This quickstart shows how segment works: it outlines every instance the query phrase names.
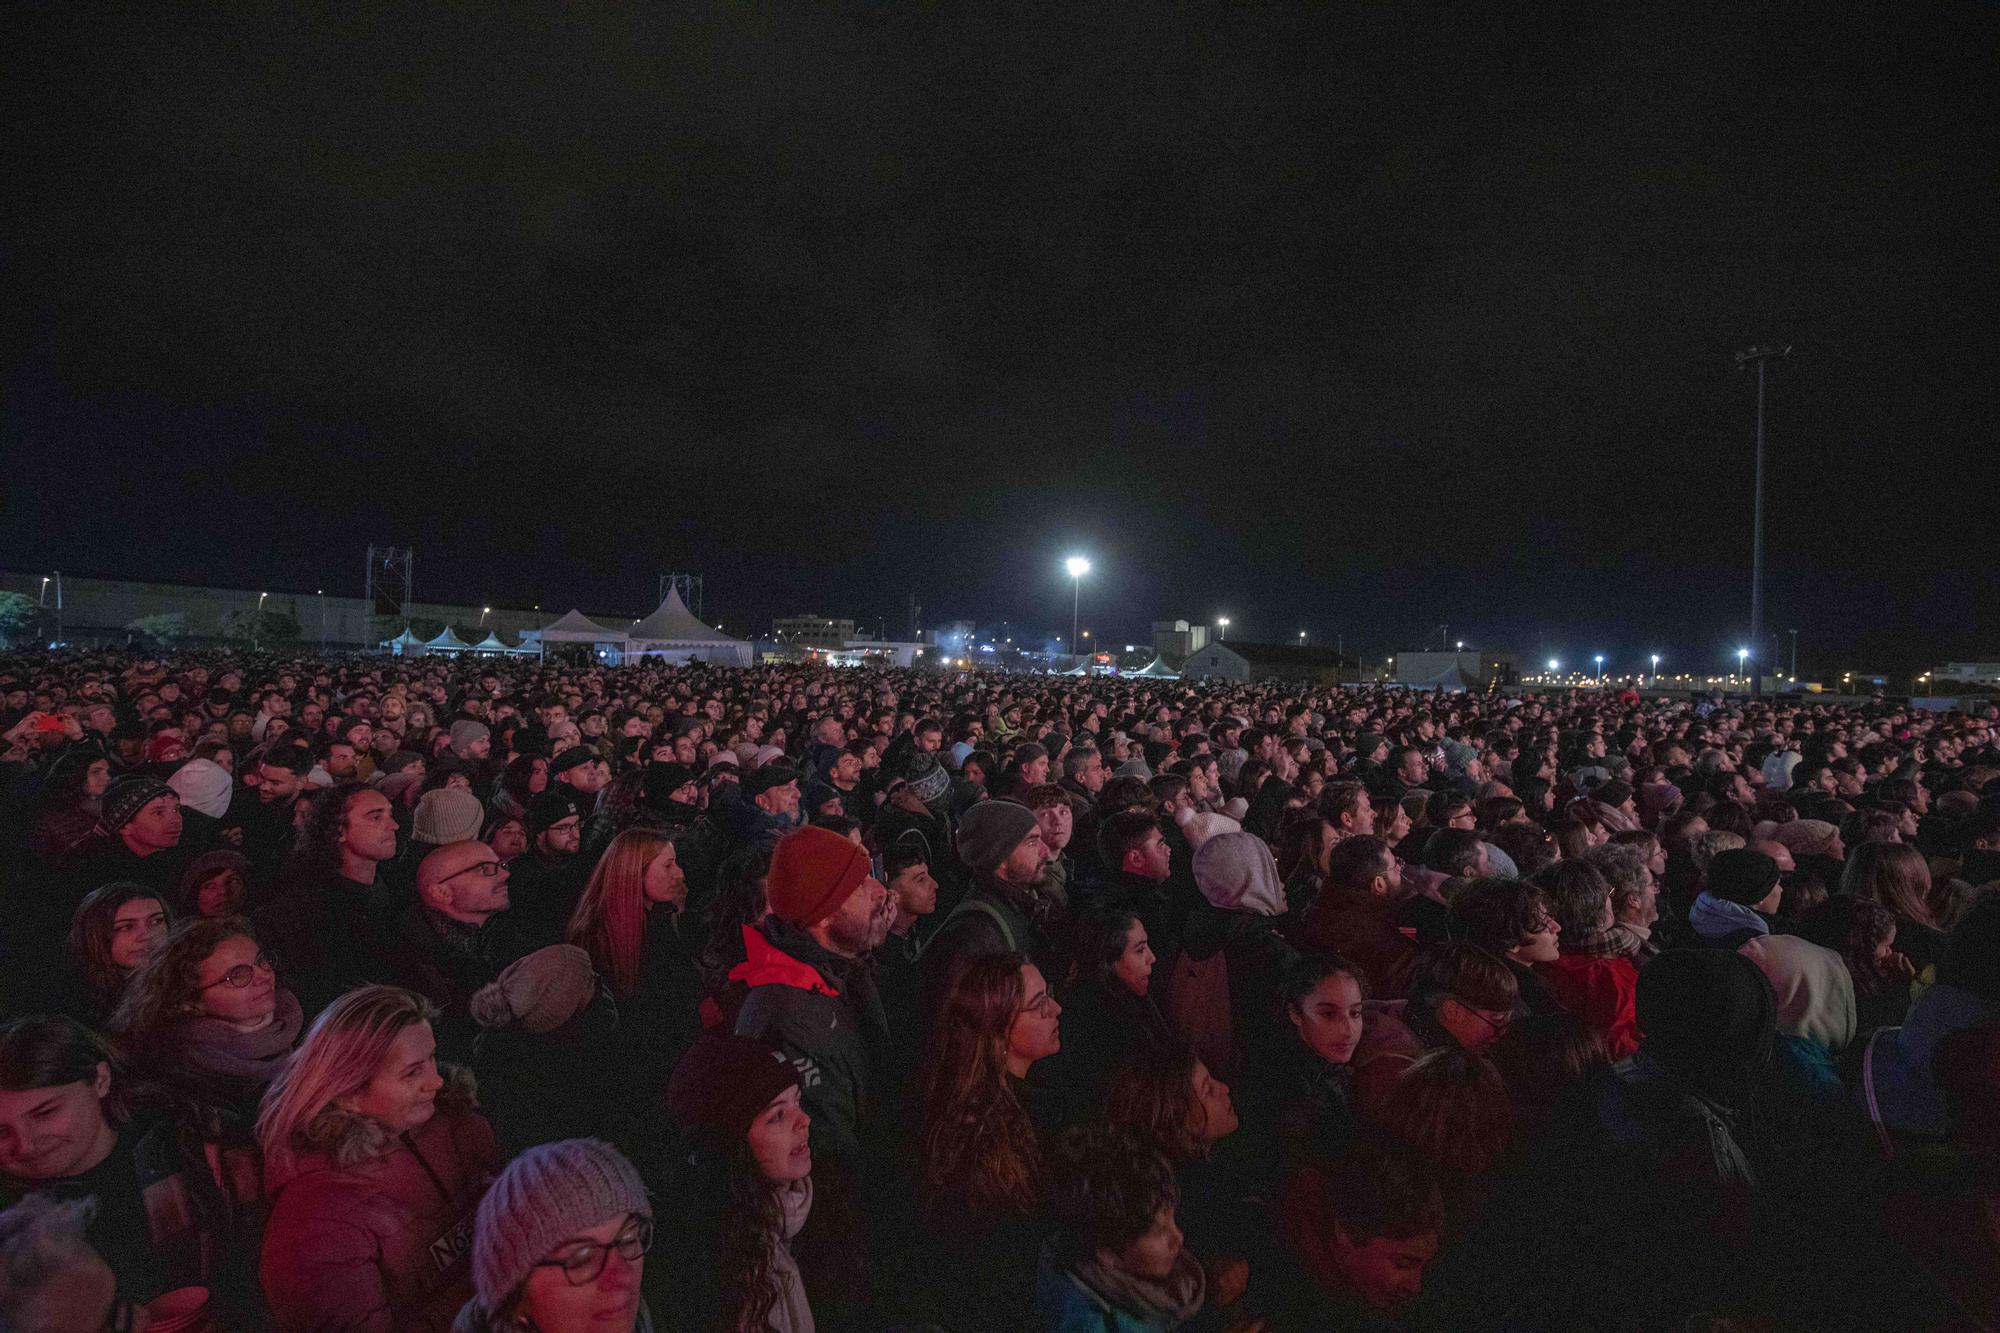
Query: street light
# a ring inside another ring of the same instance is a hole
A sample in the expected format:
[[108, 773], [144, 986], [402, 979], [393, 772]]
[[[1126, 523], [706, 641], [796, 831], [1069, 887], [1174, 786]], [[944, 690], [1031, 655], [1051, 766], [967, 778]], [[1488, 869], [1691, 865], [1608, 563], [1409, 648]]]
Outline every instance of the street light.
[[1464, 648], [1463, 641], [1456, 641], [1456, 651], [1462, 652]]
[[1739, 658], [1739, 676], [1746, 675], [1746, 666], [1749, 650], [1746, 646], [1745, 648], [1739, 648], [1737, 654]]
[[[1764, 467], [1765, 377], [1767, 362], [1789, 356], [1791, 346], [1762, 345], [1738, 352], [1735, 358], [1738, 368], [1743, 369], [1754, 363], [1758, 371], [1755, 452], [1750, 645], [1761, 648], [1762, 618]], [[1758, 680], [1753, 679], [1750, 686], [1753, 697], [1759, 692]], [[1747, 652], [1740, 655], [1747, 661]]]
[[1298, 636], [1302, 646], [1306, 643], [1307, 633], [1305, 630], [1301, 630]]
[[253, 624], [253, 652], [260, 648], [262, 616], [262, 607], [269, 594], [265, 592], [260, 592]]
[[484, 626], [487, 615], [489, 615], [492, 609], [489, 605], [482, 608], [482, 615], [479, 623], [482, 628]]
[[1597, 668], [1597, 675], [1601, 684], [1603, 678], [1604, 654], [1597, 654], [1593, 657]]
[[1659, 665], [1661, 658], [1660, 654], [1655, 653], [1651, 655], [1650, 659], [1652, 668], [1652, 676], [1657, 679]]
[[1065, 560], [1065, 569], [1073, 581], [1073, 613], [1072, 636], [1070, 642], [1070, 650], [1073, 655], [1078, 652], [1078, 627], [1080, 611], [1080, 582], [1082, 577], [1090, 571], [1091, 567], [1089, 560], [1081, 555], [1072, 555]]
[[1226, 630], [1230, 623], [1228, 617], [1220, 617], [1217, 622], [1219, 630], [1218, 635], [1218, 641], [1226, 640]]
[[1560, 666], [1559, 660], [1552, 658], [1547, 663], [1548, 670], [1552, 673], [1556, 672]]

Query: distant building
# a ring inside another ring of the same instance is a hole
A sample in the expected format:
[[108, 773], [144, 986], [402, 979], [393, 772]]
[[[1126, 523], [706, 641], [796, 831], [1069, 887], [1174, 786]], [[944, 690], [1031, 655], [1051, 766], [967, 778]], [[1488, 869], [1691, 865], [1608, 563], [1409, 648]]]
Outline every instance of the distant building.
[[1397, 653], [1394, 659], [1394, 682], [1414, 688], [1483, 690], [1495, 685], [1506, 686], [1517, 682], [1521, 670], [1518, 654], [1489, 650], [1470, 649], [1458, 651], [1422, 651]]
[[1981, 662], [1949, 662], [1931, 672], [1934, 679], [1941, 682], [1967, 683], [2000, 688], [2000, 661]]
[[1164, 620], [1152, 622], [1152, 647], [1155, 654], [1177, 662], [1204, 649], [1210, 641], [1210, 626], [1196, 625], [1183, 620]]
[[829, 618], [815, 613], [773, 620], [772, 637], [787, 647], [805, 649], [839, 649], [844, 647], [849, 639], [856, 637], [856, 623], [851, 619]]
[[1270, 681], [1354, 684], [1360, 681], [1360, 668], [1356, 659], [1327, 647], [1293, 644], [1273, 644], [1236, 641], [1214, 641], [1189, 656], [1180, 669], [1183, 678], [1211, 677], [1243, 682]]

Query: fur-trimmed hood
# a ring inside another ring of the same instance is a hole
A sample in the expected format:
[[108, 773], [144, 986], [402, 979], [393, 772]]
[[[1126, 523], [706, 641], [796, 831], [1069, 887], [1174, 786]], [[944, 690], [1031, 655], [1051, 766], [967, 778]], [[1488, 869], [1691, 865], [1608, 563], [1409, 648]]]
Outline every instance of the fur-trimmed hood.
[[[267, 1189], [273, 1192], [291, 1179], [313, 1169], [349, 1170], [386, 1157], [396, 1151], [398, 1136], [380, 1121], [330, 1104], [300, 1133], [289, 1171], [271, 1170], [267, 1178]], [[470, 1070], [459, 1066], [439, 1066], [445, 1082], [436, 1097], [437, 1115], [478, 1110], [475, 1078]]]

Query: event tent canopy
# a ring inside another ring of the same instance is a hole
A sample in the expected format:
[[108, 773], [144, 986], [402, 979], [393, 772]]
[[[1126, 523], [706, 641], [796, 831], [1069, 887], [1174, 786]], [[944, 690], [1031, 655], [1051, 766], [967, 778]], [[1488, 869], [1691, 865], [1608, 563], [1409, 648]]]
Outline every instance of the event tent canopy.
[[654, 612], [633, 626], [629, 632], [627, 654], [687, 660], [696, 657], [712, 662], [730, 662], [748, 666], [753, 646], [749, 642], [731, 637], [704, 624], [691, 613], [680, 596], [678, 589], [670, 588], [667, 595]]
[[383, 641], [378, 645], [380, 649], [397, 656], [415, 656], [422, 655], [426, 647], [425, 642], [416, 636], [406, 627], [398, 636], [390, 640]]
[[427, 652], [456, 653], [467, 651], [472, 647], [457, 636], [448, 624], [439, 635], [423, 645]]

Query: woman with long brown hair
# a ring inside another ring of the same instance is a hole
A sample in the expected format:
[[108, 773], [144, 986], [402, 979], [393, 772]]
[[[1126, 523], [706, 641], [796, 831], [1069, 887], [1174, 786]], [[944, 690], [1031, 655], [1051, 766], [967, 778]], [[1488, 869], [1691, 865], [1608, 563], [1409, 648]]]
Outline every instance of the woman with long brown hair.
[[98, 1024], [112, 1011], [130, 980], [164, 938], [173, 922], [173, 911], [157, 890], [130, 881], [109, 883], [89, 892], [75, 910], [67, 940], [67, 952], [84, 991], [79, 1016]]
[[1899, 842], [1863, 842], [1851, 848], [1841, 880], [1841, 892], [1855, 898], [1872, 901], [1888, 909], [1896, 918], [1895, 947], [1911, 961], [1919, 977], [1937, 962], [1945, 940], [1931, 908], [1932, 877], [1924, 856], [1915, 848]]
[[136, 1066], [151, 1079], [189, 1094], [207, 1111], [228, 1113], [247, 1133], [265, 1089], [282, 1068], [302, 1035], [304, 1024], [300, 1002], [281, 985], [248, 920], [238, 917], [188, 920], [176, 927], [129, 984], [109, 1024], [133, 1055]]
[[1059, 1050], [1059, 1002], [1038, 968], [1017, 952], [975, 959], [953, 983], [934, 1022], [924, 1073], [922, 1133], [917, 1152], [925, 1231], [938, 1248], [932, 1268], [940, 1277], [936, 1295], [947, 1327], [970, 1329], [1013, 1328], [1014, 1313], [1029, 1306], [1044, 1194], [1040, 1142], [1023, 1096], [1031, 1064]]

